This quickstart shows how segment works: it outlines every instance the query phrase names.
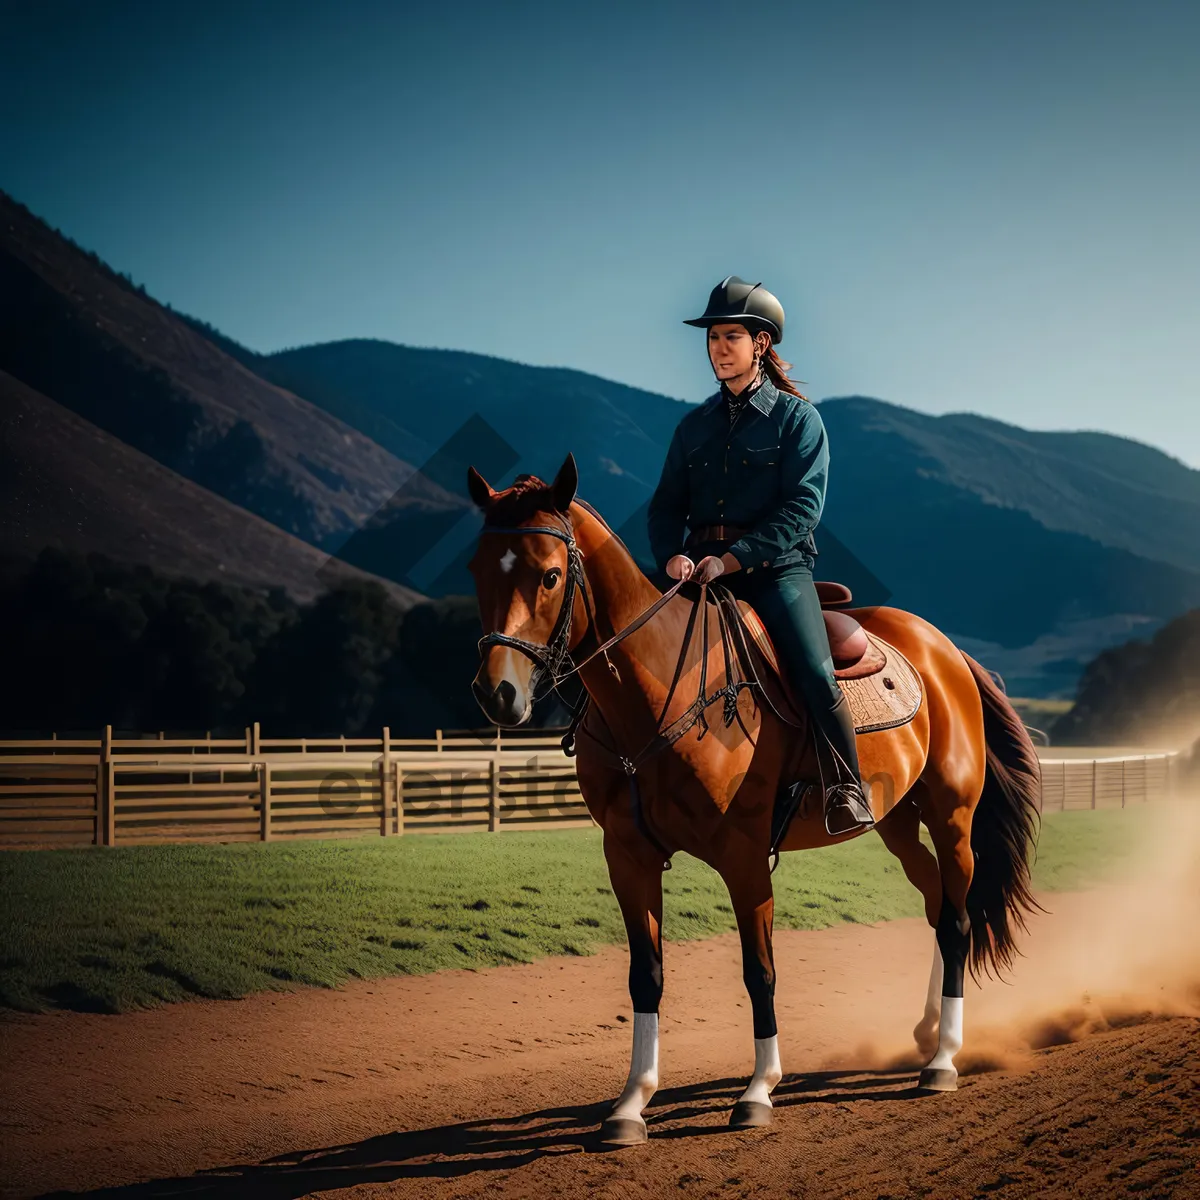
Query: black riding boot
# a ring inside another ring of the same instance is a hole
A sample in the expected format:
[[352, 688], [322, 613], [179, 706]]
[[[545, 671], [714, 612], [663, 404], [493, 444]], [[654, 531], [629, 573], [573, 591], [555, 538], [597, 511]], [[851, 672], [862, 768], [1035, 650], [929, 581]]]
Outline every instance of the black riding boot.
[[862, 781], [856, 745], [855, 727], [849, 703], [842, 694], [833, 709], [819, 715], [820, 727], [836, 752], [832, 766], [832, 782], [826, 786], [825, 805], [825, 823], [827, 832], [832, 835], [873, 827], [875, 820], [870, 807], [869, 790]]

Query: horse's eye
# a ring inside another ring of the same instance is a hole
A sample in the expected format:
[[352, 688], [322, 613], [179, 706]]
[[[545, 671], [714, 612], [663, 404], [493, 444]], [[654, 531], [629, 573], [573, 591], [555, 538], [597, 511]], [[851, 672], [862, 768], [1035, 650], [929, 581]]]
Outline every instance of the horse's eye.
[[547, 570], [543, 578], [543, 585], [548, 589], [552, 589], [556, 586], [561, 574], [560, 569], [556, 567]]

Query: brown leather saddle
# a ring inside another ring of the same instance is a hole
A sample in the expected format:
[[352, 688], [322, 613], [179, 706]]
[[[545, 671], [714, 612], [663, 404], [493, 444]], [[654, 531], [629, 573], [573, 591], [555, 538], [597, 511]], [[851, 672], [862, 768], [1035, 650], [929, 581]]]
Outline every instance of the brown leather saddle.
[[[815, 582], [820, 601], [836, 679], [842, 680], [864, 678], [879, 673], [887, 664], [887, 656], [880, 644], [869, 637], [859, 622], [850, 614], [836, 610], [850, 606], [853, 593], [843, 584], [830, 582]], [[743, 621], [793, 705], [800, 709], [799, 698], [792, 694], [790, 683], [780, 674], [777, 654], [765, 627], [753, 608], [744, 602], [739, 605]]]
[[[851, 707], [858, 734], [888, 729], [907, 723], [915, 716], [924, 694], [919, 674], [901, 651], [877, 635], [868, 633], [854, 616], [842, 610], [851, 604], [852, 594], [844, 584], [817, 581], [816, 586], [820, 600], [836, 678]], [[735, 601], [727, 589], [719, 589], [718, 600], [729, 608], [736, 604], [736, 616], [768, 669], [768, 678], [762, 681], [775, 692], [780, 704], [792, 710], [787, 715], [803, 719], [806, 711], [802, 698], [795, 695], [790, 682], [780, 671], [776, 652], [761, 619], [745, 600]]]

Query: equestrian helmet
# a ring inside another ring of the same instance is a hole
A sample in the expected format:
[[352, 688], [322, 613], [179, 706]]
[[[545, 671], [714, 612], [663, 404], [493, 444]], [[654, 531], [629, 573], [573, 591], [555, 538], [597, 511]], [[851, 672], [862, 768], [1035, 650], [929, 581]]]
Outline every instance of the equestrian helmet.
[[777, 298], [758, 283], [752, 285], [737, 276], [728, 276], [711, 291], [707, 309], [701, 317], [683, 321], [689, 325], [706, 328], [720, 323], [739, 323], [745, 325], [753, 332], [763, 328], [769, 333], [774, 344], [782, 342], [784, 311]]

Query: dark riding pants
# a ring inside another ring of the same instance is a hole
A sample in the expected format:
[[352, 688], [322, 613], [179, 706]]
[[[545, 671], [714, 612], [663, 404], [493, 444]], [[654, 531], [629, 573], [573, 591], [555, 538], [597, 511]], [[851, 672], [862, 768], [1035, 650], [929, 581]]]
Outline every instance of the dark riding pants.
[[798, 694], [803, 696], [815, 721], [852, 772], [851, 779], [860, 779], [852, 713], [833, 673], [833, 663], [819, 599], [813, 579], [811, 560], [774, 567], [756, 567], [752, 573], [744, 569], [719, 575], [717, 582], [728, 587], [737, 598], [746, 600], [759, 615], [770, 636], [780, 661], [780, 668]]

